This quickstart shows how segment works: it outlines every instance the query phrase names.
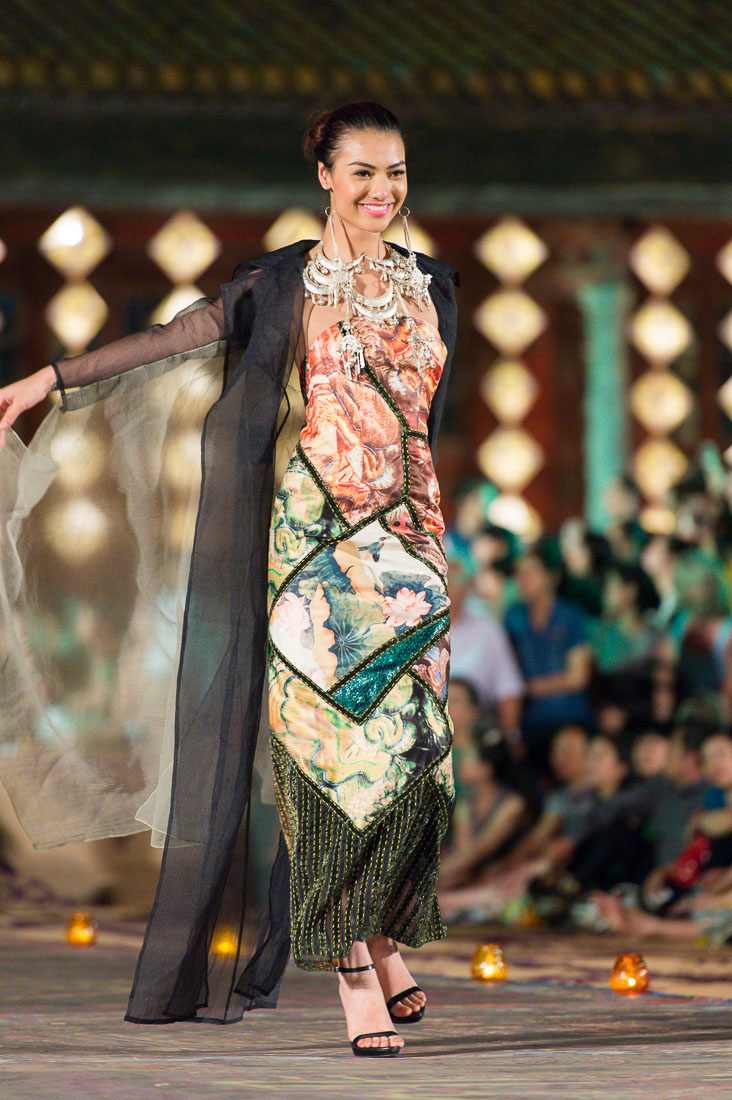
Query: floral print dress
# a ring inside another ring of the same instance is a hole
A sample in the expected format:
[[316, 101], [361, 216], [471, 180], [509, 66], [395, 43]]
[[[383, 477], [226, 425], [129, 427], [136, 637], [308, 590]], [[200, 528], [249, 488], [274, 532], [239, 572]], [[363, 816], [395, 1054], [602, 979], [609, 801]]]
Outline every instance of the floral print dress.
[[[440, 497], [427, 437], [427, 417], [447, 351], [432, 324], [404, 316], [388, 321], [352, 320], [365, 348], [365, 366], [349, 381], [342, 362], [340, 322], [327, 327], [312, 343], [300, 372], [307, 417], [274, 503], [270, 535], [268, 605], [269, 621], [268, 658], [270, 743], [280, 818], [290, 857], [292, 945], [296, 963], [306, 969], [332, 969], [356, 941], [381, 932], [413, 947], [446, 934], [435, 896], [440, 847], [454, 803], [451, 751], [452, 725], [446, 708], [450, 626]], [[430, 352], [416, 356], [410, 335]]]

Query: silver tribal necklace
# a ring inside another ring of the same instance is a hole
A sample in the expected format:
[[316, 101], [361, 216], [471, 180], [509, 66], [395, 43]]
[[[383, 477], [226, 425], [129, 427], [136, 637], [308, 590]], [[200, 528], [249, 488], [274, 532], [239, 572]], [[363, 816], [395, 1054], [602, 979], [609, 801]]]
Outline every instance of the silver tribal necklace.
[[[420, 310], [428, 298], [428, 289], [432, 276], [419, 270], [409, 236], [405, 214], [403, 216], [408, 253], [406, 258], [387, 245], [387, 255], [383, 258], [368, 257], [364, 254], [346, 263], [340, 257], [334, 231], [331, 213], [328, 208], [327, 215], [335, 257], [327, 257], [322, 247], [306, 264], [303, 271], [303, 281], [306, 295], [317, 305], [325, 305], [335, 308], [345, 305], [346, 317], [341, 326], [342, 338], [341, 347], [346, 375], [352, 381], [356, 371], [365, 367], [364, 346], [350, 324], [353, 315], [375, 320], [387, 320], [397, 316], [400, 304], [410, 322], [410, 339], [417, 361], [427, 367], [431, 360], [431, 341], [421, 332], [417, 323], [404, 307], [404, 298], [415, 302]], [[384, 294], [371, 297], [360, 292], [355, 285], [355, 275], [364, 273], [365, 263], [388, 284]]]

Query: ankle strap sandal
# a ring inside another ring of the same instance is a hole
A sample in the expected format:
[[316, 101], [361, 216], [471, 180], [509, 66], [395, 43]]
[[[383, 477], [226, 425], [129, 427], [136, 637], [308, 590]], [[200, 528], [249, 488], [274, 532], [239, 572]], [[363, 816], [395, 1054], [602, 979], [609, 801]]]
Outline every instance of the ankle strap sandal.
[[[367, 1047], [359, 1045], [359, 1041], [368, 1038], [375, 1038], [397, 1036], [397, 1032], [393, 1030], [360, 1034], [351, 1040], [352, 1051], [355, 1056], [376, 1057], [392, 1057], [399, 1054], [401, 1047], [397, 1046], [373, 1046]], [[363, 972], [375, 969], [373, 963], [355, 967], [336, 966], [336, 971], [346, 973]]]

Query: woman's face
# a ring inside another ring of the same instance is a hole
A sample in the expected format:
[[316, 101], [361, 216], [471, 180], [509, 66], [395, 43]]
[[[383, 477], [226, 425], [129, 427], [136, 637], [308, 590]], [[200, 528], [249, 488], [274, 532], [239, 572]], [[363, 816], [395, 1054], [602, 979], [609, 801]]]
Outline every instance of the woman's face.
[[320, 162], [318, 168], [319, 181], [324, 188], [331, 191], [331, 206], [348, 228], [358, 231], [382, 232], [387, 227], [404, 201], [407, 193], [407, 181], [404, 143], [399, 133], [373, 130], [353, 130], [343, 135], [331, 169]]

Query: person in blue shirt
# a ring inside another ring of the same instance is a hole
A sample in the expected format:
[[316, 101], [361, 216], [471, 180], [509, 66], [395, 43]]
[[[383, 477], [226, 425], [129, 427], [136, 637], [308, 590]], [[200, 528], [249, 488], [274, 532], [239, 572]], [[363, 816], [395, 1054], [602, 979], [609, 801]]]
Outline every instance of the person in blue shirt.
[[505, 625], [526, 682], [522, 729], [528, 765], [543, 774], [547, 771], [548, 752], [552, 737], [559, 727], [574, 723], [592, 725], [594, 716], [587, 691], [593, 663], [584, 614], [578, 607], [557, 596], [561, 565], [548, 541], [540, 541], [524, 552], [516, 563], [516, 580], [522, 599], [506, 611]]

